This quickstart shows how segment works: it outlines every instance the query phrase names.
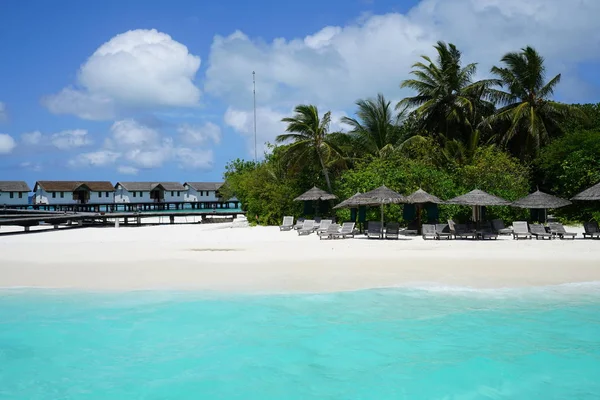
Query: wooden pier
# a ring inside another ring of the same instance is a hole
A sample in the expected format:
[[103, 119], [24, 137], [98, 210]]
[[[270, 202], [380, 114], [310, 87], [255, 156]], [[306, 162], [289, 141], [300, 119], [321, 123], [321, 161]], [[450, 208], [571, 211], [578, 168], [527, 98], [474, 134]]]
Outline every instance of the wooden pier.
[[191, 210], [237, 210], [239, 207], [239, 201], [233, 201], [229, 202], [223, 201], [215, 201], [209, 202], [201, 201], [197, 202], [183, 201], [172, 201], [166, 202], [163, 201], [159, 202], [119, 203], [110, 202], [102, 203], [71, 203], [12, 205], [3, 206], [7, 209], [22, 210], [57, 211], [84, 212], [116, 212], [123, 211], [125, 212], [146, 211]]

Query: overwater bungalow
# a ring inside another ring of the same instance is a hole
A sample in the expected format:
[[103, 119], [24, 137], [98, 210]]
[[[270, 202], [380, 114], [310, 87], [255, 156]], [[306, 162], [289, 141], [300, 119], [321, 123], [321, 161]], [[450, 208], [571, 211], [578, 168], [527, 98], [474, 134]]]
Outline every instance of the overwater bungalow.
[[115, 203], [154, 203], [177, 202], [183, 202], [186, 189], [181, 183], [175, 182], [117, 182], [114, 187], [115, 191]]
[[14, 205], [24, 206], [28, 204], [28, 195], [31, 190], [27, 183], [23, 181], [0, 181], [0, 206], [9, 205], [7, 206]]
[[113, 202], [114, 190], [112, 183], [108, 181], [37, 181], [34, 187], [34, 204], [50, 205], [55, 204], [104, 204]]
[[184, 201], [193, 202], [213, 202], [220, 201], [220, 197], [218, 192], [219, 188], [223, 185], [223, 182], [185, 182], [183, 185], [186, 190], [184, 198]]

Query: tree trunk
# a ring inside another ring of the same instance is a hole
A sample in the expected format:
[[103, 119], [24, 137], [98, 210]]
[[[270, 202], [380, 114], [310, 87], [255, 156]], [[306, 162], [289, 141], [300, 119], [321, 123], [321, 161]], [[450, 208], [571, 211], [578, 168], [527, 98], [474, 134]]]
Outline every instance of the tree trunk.
[[321, 154], [318, 155], [318, 156], [323, 172], [326, 182], [329, 194], [330, 193], [332, 193], [332, 189], [330, 180], [327, 168], [326, 167], [322, 158]]

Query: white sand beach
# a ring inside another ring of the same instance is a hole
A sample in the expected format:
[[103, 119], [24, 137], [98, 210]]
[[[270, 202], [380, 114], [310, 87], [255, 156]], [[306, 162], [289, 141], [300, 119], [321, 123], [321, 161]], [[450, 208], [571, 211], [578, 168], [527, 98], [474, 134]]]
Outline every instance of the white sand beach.
[[[419, 237], [409, 237], [398, 240], [369, 240], [361, 236], [344, 240], [320, 240], [315, 234], [301, 237], [294, 231], [282, 232], [276, 227], [246, 227], [237, 223], [173, 225], [134, 227], [62, 229], [37, 233], [0, 236], [0, 287], [66, 288], [92, 290], [168, 289], [183, 290], [192, 289], [249, 292], [317, 292], [351, 290], [380, 287], [437, 285], [482, 288], [538, 286], [582, 282], [600, 281], [600, 240], [581, 240], [581, 228], [571, 227], [567, 230], [580, 232], [578, 240], [527, 240], [515, 241], [506, 236], [494, 241], [425, 241]], [[23, 229], [2, 227], [0, 233]]]

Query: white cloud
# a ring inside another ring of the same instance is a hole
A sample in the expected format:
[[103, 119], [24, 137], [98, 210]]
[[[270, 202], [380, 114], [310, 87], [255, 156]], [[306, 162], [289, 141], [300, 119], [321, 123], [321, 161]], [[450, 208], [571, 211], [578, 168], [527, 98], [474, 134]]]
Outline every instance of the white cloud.
[[[596, 16], [600, 14], [600, 1], [567, 2], [559, 0], [423, 0], [406, 14], [367, 15], [345, 26], [328, 26], [304, 38], [276, 39], [269, 43], [249, 37], [238, 31], [228, 36], [216, 36], [210, 50], [204, 88], [206, 92], [223, 100], [229, 105], [224, 120], [242, 135], [248, 136], [252, 104], [252, 70], [256, 71], [256, 90], [257, 104], [265, 119], [258, 126], [259, 139], [271, 139], [280, 127], [274, 115], [286, 113], [299, 103], [319, 104], [321, 109], [355, 111], [354, 101], [382, 92], [390, 99], [400, 99], [411, 93], [406, 89], [400, 89], [399, 84], [409, 77], [411, 66], [423, 54], [434, 55], [433, 45], [439, 40], [455, 43], [463, 53], [464, 62], [479, 62], [479, 76], [488, 76], [490, 68], [507, 52], [532, 45], [546, 58], [548, 75], [563, 73], [563, 82], [559, 87], [558, 94], [574, 100], [568, 87], [569, 77], [577, 75], [577, 64], [584, 62], [600, 62], [600, 52], [589, 50], [598, 48], [600, 32], [597, 28]], [[591, 101], [597, 98], [600, 88], [596, 85], [597, 91], [583, 98], [580, 91], [578, 101]]]
[[13, 137], [7, 134], [0, 134], [0, 154], [8, 154], [12, 152], [12, 150], [17, 146], [16, 142], [13, 138]]
[[34, 146], [39, 144], [42, 142], [43, 136], [41, 132], [39, 131], [32, 131], [34, 132], [30, 132], [21, 134], [21, 142], [26, 145]]
[[8, 118], [8, 114], [6, 109], [6, 105], [2, 102], [0, 102], [0, 122], [6, 121]]
[[197, 106], [201, 94], [193, 81], [200, 65], [200, 58], [189, 53], [187, 47], [172, 39], [169, 35], [153, 30], [137, 29], [117, 35], [98, 48], [78, 70], [76, 87], [69, 86], [58, 93], [44, 98], [43, 102], [51, 112], [73, 114], [86, 119], [99, 120], [112, 118], [124, 109]]
[[42, 170], [42, 166], [40, 163], [36, 163], [28, 161], [27, 161], [19, 164], [19, 167], [23, 169], [26, 169], [32, 171], [38, 172]]
[[148, 169], [159, 168], [168, 163], [173, 163], [184, 169], [209, 169], [213, 162], [213, 150], [196, 147], [189, 147], [178, 145], [171, 137], [165, 136], [156, 129], [145, 125], [133, 119], [115, 121], [111, 127], [109, 136], [105, 141], [102, 148], [94, 152], [80, 154], [71, 164], [71, 166], [109, 166], [118, 161], [128, 164], [117, 167], [117, 171], [124, 174], [137, 174], [140, 169]]
[[81, 167], [90, 166], [101, 167], [108, 166], [114, 164], [119, 158], [121, 154], [107, 150], [100, 150], [98, 151], [79, 154], [76, 158], [69, 160], [68, 164], [72, 167]]
[[200, 126], [197, 125], [181, 124], [177, 129], [183, 142], [192, 145], [197, 145], [202, 144], [208, 141], [211, 141], [216, 144], [220, 143], [221, 131], [219, 126], [211, 122], [208, 122]]
[[139, 169], [129, 166], [119, 166], [117, 169], [118, 172], [122, 174], [130, 175], [134, 175], [138, 174], [139, 170]]
[[57, 148], [61, 150], [68, 150], [87, 146], [93, 143], [91, 139], [89, 138], [87, 130], [79, 129], [74, 130], [67, 130], [53, 134], [50, 139], [52, 144]]

